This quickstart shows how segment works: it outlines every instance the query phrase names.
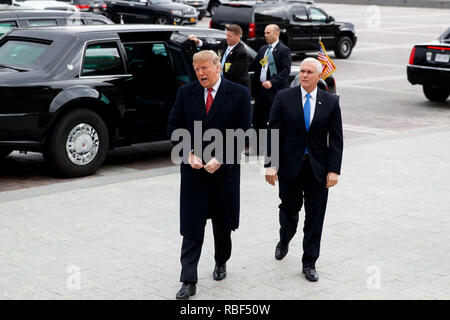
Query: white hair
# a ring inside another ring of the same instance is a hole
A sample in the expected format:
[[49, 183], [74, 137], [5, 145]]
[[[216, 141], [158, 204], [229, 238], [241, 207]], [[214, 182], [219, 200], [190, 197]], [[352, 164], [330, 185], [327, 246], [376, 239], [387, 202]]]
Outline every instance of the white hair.
[[323, 66], [322, 65], [317, 59], [310, 57], [309, 57], [305, 59], [301, 62], [300, 69], [304, 62], [305, 63], [313, 63], [315, 66], [317, 73], [320, 74], [322, 73]]

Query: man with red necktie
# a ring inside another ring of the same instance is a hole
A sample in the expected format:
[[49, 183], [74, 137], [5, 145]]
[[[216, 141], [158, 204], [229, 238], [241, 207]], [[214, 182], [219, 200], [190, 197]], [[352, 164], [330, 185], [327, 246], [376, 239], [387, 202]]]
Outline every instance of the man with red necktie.
[[[181, 163], [180, 218], [180, 232], [183, 237], [180, 262], [182, 266], [180, 280], [182, 284], [181, 288], [176, 295], [176, 299], [187, 299], [196, 294], [196, 284], [198, 280], [197, 269], [202, 247], [206, 222], [210, 218], [212, 222], [215, 252], [215, 265], [212, 278], [217, 281], [223, 280], [227, 276], [226, 263], [231, 255], [231, 232], [239, 227], [240, 189], [240, 166], [237, 160], [243, 150], [236, 150], [234, 138], [230, 142], [226, 138], [226, 129], [241, 129], [245, 131], [250, 128], [250, 98], [248, 88], [222, 78], [220, 61], [216, 53], [210, 50], [204, 50], [195, 54], [193, 58], [193, 65], [199, 81], [182, 86], [179, 91], [168, 121], [168, 135], [170, 139], [176, 129], [185, 129], [189, 131], [191, 139], [191, 146], [195, 144], [193, 140], [202, 139], [202, 146], [201, 150], [192, 150], [187, 157], [186, 163]], [[218, 130], [223, 136], [223, 156], [219, 156], [215, 153], [210, 156], [206, 155], [205, 148], [209, 145], [201, 138], [208, 129]], [[230, 150], [227, 144], [231, 144], [236, 152], [232, 160], [226, 155], [226, 150]], [[197, 122], [201, 124], [201, 137], [194, 136], [200, 134], [194, 130]]]

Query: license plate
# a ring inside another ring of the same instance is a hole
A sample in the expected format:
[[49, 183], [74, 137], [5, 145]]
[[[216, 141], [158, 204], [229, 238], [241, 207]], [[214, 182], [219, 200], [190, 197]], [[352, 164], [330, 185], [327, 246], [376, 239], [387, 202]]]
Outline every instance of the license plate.
[[99, 12], [100, 11], [99, 8], [95, 8], [94, 7], [93, 12]]
[[450, 55], [446, 54], [436, 54], [435, 58], [435, 62], [437, 62], [448, 63], [450, 60]]
[[195, 16], [194, 18], [193, 16], [191, 19], [190, 17], [190, 22], [195, 22], [196, 20]]

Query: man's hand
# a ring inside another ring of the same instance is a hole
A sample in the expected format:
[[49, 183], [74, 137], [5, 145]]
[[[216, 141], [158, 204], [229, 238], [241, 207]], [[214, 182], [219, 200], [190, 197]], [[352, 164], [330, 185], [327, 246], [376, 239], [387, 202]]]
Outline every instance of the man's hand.
[[265, 178], [268, 183], [274, 186], [275, 186], [275, 184], [278, 180], [277, 173], [277, 169], [273, 167], [269, 167], [271, 168], [267, 168], [265, 174]]
[[195, 42], [197, 46], [199, 44], [199, 40], [194, 34], [190, 34], [188, 37], [188, 39]]
[[272, 85], [271, 81], [264, 81], [262, 84], [262, 85], [265, 89], [269, 89], [273, 86]]
[[204, 168], [207, 172], [212, 174], [213, 173], [217, 171], [221, 166], [222, 165], [216, 158], [212, 158], [204, 167]]
[[204, 167], [204, 166], [201, 159], [195, 155], [191, 152], [189, 155], [189, 160], [188, 158], [189, 163], [193, 169], [200, 169]]
[[329, 172], [327, 175], [327, 179], [326, 188], [329, 188], [335, 186], [338, 182], [338, 176], [337, 174], [333, 172]]

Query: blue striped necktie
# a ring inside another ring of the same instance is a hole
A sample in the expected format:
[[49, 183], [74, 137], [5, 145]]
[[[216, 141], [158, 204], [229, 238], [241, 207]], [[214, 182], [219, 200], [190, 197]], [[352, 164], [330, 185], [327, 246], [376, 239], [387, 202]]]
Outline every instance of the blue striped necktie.
[[[306, 131], [308, 131], [310, 126], [310, 122], [311, 106], [310, 100], [311, 96], [308, 92], [306, 95], [306, 101], [303, 107], [304, 116], [305, 122]], [[309, 153], [308, 152], [306, 146], [305, 149], [305, 154]]]

